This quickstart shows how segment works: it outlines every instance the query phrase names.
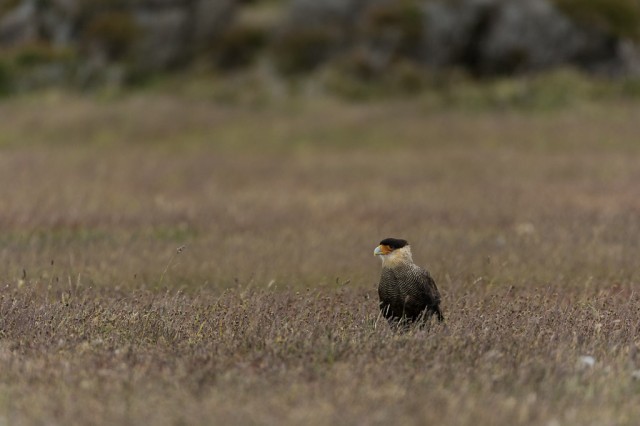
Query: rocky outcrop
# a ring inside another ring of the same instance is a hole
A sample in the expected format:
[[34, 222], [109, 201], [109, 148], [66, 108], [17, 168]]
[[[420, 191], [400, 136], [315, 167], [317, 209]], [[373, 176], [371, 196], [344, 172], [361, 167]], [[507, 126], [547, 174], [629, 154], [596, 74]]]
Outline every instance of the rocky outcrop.
[[616, 39], [610, 35], [596, 29], [582, 27], [564, 15], [547, 0], [521, 0], [516, 2], [496, 0], [466, 0], [457, 2], [429, 2], [426, 7], [426, 23], [425, 48], [422, 59], [429, 65], [442, 66], [459, 65], [476, 74], [489, 75], [536, 71], [569, 64], [594, 69], [603, 64], [617, 61]]
[[[635, 43], [603, 27], [577, 22], [558, 8], [553, 0], [405, 0], [401, 1], [377, 0], [314, 1], [310, 0], [294, 0], [284, 28], [302, 33], [310, 27], [331, 26], [340, 34], [339, 40], [333, 42], [341, 47], [340, 53], [355, 49], [375, 69], [381, 69], [400, 56], [432, 69], [463, 68], [476, 75], [488, 75], [533, 72], [560, 66], [573, 65], [590, 71], [627, 73], [637, 71]], [[421, 22], [416, 24], [416, 15]]]
[[208, 44], [226, 28], [231, 22], [235, 11], [236, 3], [232, 0], [218, 0], [214, 1], [202, 0], [191, 1], [179, 0], [147, 0], [140, 3], [132, 10], [140, 35], [135, 44], [134, 50], [137, 64], [143, 68], [152, 69], [163, 69], [186, 62], [197, 54], [199, 49]]
[[0, 46], [17, 46], [35, 42], [48, 44], [58, 48], [77, 48], [90, 57], [105, 57], [111, 59], [123, 59], [110, 52], [115, 42], [130, 54], [129, 58], [135, 65], [148, 70], [161, 70], [189, 60], [198, 52], [198, 48], [208, 43], [231, 23], [236, 7], [236, 0], [141, 0], [133, 2], [103, 1], [89, 2], [81, 0], [51, 0], [47, 2], [24, 0], [0, 14]]
[[25, 1], [6, 11], [0, 18], [0, 45], [7, 46], [12, 46], [33, 41], [37, 39], [39, 31], [36, 5], [34, 1]]
[[576, 9], [588, 4], [575, 0], [297, 0], [271, 6], [283, 8], [276, 26], [268, 28], [243, 27], [234, 20], [241, 7], [252, 7], [259, 1], [225, 0], [8, 0], [0, 4], [0, 70], [5, 82], [12, 75], [24, 80], [33, 75], [54, 77], [37, 80], [48, 81], [64, 76], [86, 83], [102, 73], [121, 81], [128, 76], [170, 70], [204, 58], [213, 66], [250, 66], [258, 55], [284, 73], [304, 73], [326, 65], [338, 65], [337, 69], [358, 70], [357, 75], [365, 78], [384, 74], [397, 64], [409, 64], [415, 71], [461, 69], [478, 76], [536, 72], [557, 67], [569, 66], [607, 75], [640, 75], [640, 5], [632, 7], [628, 0], [614, 0], [590, 3], [588, 14]]

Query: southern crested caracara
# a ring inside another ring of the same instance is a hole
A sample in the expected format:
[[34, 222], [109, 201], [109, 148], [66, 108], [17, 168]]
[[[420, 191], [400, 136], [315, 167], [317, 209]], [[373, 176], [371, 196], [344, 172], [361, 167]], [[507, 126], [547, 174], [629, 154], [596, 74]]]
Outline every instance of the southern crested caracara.
[[382, 263], [382, 271], [378, 289], [380, 301], [381, 314], [392, 324], [401, 323], [405, 324], [415, 322], [416, 320], [425, 321], [435, 314], [439, 322], [445, 320], [439, 307], [440, 301], [440, 295], [435, 283], [428, 271], [413, 263], [410, 247], [407, 241], [402, 239], [388, 238], [381, 241], [373, 255], [380, 256]]

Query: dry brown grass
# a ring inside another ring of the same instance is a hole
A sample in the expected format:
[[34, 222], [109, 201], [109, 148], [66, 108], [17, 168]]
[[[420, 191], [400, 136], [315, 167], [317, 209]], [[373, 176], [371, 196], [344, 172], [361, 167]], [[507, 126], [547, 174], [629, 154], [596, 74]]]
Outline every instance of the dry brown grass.
[[[13, 100], [0, 106], [0, 260], [3, 289], [0, 307], [0, 414], [8, 424], [282, 424], [561, 424], [633, 424], [640, 415], [640, 383], [631, 377], [640, 364], [637, 353], [640, 300], [637, 294], [640, 221], [639, 114], [634, 105], [608, 105], [548, 114], [429, 112], [418, 103], [343, 105], [323, 101], [313, 105], [282, 105], [267, 109], [224, 108], [203, 102], [146, 96], [103, 102], [64, 97]], [[377, 317], [376, 284], [380, 265], [371, 252], [379, 240], [390, 235], [410, 239], [417, 262], [430, 268], [441, 289], [447, 326], [396, 335]], [[581, 355], [596, 358], [593, 368], [579, 363]]]

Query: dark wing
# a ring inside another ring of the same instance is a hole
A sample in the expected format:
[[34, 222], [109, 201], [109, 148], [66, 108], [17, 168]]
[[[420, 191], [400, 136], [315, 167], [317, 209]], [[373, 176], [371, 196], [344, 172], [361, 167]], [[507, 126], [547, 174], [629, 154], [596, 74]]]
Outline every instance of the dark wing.
[[427, 308], [437, 315], [438, 321], [443, 321], [444, 317], [441, 312], [439, 305], [440, 305], [441, 297], [438, 289], [434, 280], [426, 269], [418, 267], [419, 271], [419, 281], [423, 288], [423, 290], [427, 299]]

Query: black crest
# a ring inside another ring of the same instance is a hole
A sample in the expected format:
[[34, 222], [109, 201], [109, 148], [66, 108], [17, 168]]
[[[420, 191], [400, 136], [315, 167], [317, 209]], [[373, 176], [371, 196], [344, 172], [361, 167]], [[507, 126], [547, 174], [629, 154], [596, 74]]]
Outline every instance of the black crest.
[[390, 238], [386, 238], [380, 242], [380, 245], [386, 245], [390, 247], [395, 250], [406, 246], [409, 245], [408, 241], [407, 241], [403, 239]]

